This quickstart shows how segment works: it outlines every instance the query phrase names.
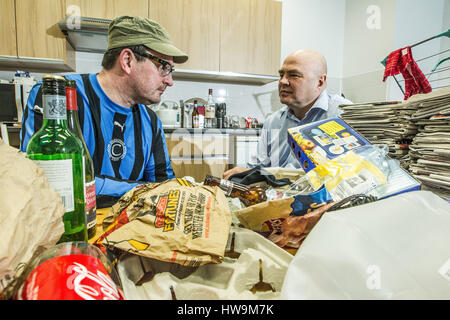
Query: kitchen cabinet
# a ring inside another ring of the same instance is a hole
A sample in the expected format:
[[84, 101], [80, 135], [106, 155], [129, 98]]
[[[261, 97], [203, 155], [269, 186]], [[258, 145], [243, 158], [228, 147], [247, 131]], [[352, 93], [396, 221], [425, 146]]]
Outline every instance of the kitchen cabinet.
[[80, 15], [84, 17], [93, 17], [101, 19], [106, 19], [111, 20], [118, 16], [125, 15], [132, 15], [144, 17], [148, 17], [148, 8], [149, 0], [112, 0], [66, 0], [66, 6], [74, 5], [80, 7]]
[[[174, 77], [192, 79], [194, 74], [195, 80], [210, 80], [219, 79], [229, 82], [265, 83], [274, 81], [280, 64], [281, 40], [281, 2], [272, 0], [93, 0], [2, 0], [2, 10], [0, 14], [0, 34], [4, 43], [0, 51], [0, 65], [4, 70], [25, 69], [32, 71], [75, 71], [75, 52], [59, 28], [58, 22], [65, 18], [67, 8], [72, 5], [79, 7], [80, 16], [110, 20], [120, 15], [137, 15], [147, 17], [159, 22], [166, 28], [175, 44], [189, 55], [189, 61], [177, 67]], [[229, 72], [240, 74], [240, 78], [236, 76], [230, 76]], [[106, 31], [102, 30], [102, 34], [106, 39]], [[241, 75], [254, 76], [247, 79]]]
[[244, 73], [264, 75], [277, 75], [280, 64], [281, 44], [281, 2], [270, 0], [149, 0], [149, 18], [153, 19], [163, 25], [171, 36], [174, 44], [190, 55], [187, 63], [180, 65], [181, 69]]
[[0, 47], [0, 56], [17, 56], [16, 35], [15, 7], [15, 0], [2, 0], [2, 9], [0, 15], [0, 39], [2, 39], [2, 44]]
[[221, 18], [220, 22], [221, 26], [220, 45], [220, 70], [224, 72], [228, 71], [254, 74], [273, 75], [277, 75], [280, 66], [281, 44], [281, 13], [282, 3], [274, 0], [226, 0], [221, 3]]
[[183, 69], [191, 69], [219, 71], [220, 35], [220, 14], [221, 0], [149, 0], [149, 18], [158, 22], [168, 31], [174, 44], [189, 55], [188, 61], [179, 67]]
[[228, 134], [202, 132], [201, 130], [197, 132], [192, 133], [185, 130], [181, 129], [166, 135], [166, 142], [173, 169], [177, 177], [191, 176], [198, 182], [203, 182], [207, 174], [219, 177], [227, 170], [229, 162], [229, 154], [230, 138]]
[[2, 42], [4, 38], [6, 43], [2, 43], [0, 66], [6, 69], [16, 68], [25, 69], [31, 71], [73, 71], [75, 68], [75, 55], [74, 51], [68, 43], [58, 26], [57, 22], [65, 17], [65, 0], [2, 0], [2, 5], [0, 29], [2, 36]]

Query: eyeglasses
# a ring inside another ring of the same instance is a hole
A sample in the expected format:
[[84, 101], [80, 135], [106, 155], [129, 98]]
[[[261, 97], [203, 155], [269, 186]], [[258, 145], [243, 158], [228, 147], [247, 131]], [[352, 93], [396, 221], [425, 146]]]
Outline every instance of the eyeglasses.
[[132, 50], [134, 53], [141, 56], [149, 59], [155, 62], [157, 62], [161, 65], [158, 67], [159, 73], [160, 71], [161, 76], [167, 76], [175, 70], [175, 69], [169, 62], [152, 55], [148, 53], [140, 53], [133, 50]]

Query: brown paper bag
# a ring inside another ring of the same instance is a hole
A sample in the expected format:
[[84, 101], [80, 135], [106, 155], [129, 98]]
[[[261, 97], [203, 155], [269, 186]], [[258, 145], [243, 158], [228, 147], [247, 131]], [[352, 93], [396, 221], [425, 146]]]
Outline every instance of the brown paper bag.
[[26, 158], [24, 153], [20, 153], [17, 149], [7, 145], [0, 138], [0, 234], [1, 238], [0, 249], [0, 299], [8, 299], [16, 277], [20, 275], [26, 264], [31, 260], [33, 256], [56, 244], [64, 231], [63, 217], [65, 210], [60, 195], [49, 186], [49, 182], [43, 171], [32, 161]]
[[291, 205], [294, 201], [294, 197], [288, 197], [264, 202], [241, 209], [234, 212], [235, 215], [244, 227], [257, 232], [267, 232], [271, 233], [273, 229], [271, 224], [279, 222], [280, 223], [292, 213], [292, 209]]
[[107, 231], [95, 242], [100, 247], [104, 246], [118, 249], [145, 257], [189, 267], [196, 267], [209, 263], [220, 263], [223, 259], [231, 225], [231, 216], [227, 200], [221, 188], [193, 184], [183, 179], [173, 179], [162, 183], [151, 183], [136, 187], [125, 194], [112, 208], [109, 214], [104, 220], [103, 226]]

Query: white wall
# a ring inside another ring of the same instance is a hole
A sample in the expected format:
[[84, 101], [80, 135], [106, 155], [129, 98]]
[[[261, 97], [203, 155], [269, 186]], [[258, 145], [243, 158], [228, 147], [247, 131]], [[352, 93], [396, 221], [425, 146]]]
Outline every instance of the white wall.
[[347, 0], [345, 16], [345, 33], [343, 67], [343, 92], [346, 97], [353, 102], [374, 101], [382, 101], [386, 99], [386, 84], [382, 82], [384, 67], [380, 62], [387, 56], [393, 46], [394, 36], [395, 1], [389, 0]]
[[[416, 0], [397, 0], [397, 5], [395, 17], [395, 21], [394, 44], [391, 51], [415, 44], [421, 41], [437, 35], [450, 28], [450, 22], [448, 16], [444, 25], [445, 7], [449, 12], [450, 0], [434, 0], [430, 1]], [[449, 52], [441, 56], [429, 57], [442, 51], [444, 45], [448, 50], [450, 38], [444, 39], [435, 39], [414, 47], [411, 49], [413, 57], [421, 70], [426, 76], [430, 76], [429, 80], [432, 88], [438, 85], [435, 81], [436, 77], [429, 75], [430, 71], [443, 56], [450, 56]], [[396, 83], [391, 81], [390, 90], [388, 94], [389, 98], [393, 100], [403, 100], [403, 95]], [[450, 85], [450, 81], [448, 81], [440, 83], [443, 85]], [[400, 74], [397, 78], [402, 81], [403, 77]], [[399, 83], [404, 87], [404, 80]], [[444, 74], [436, 74], [440, 77]]]
[[312, 49], [320, 52], [326, 57], [328, 68], [328, 91], [332, 93], [341, 93], [341, 80], [343, 73], [343, 66], [342, 62], [344, 53], [344, 29], [346, 0], [283, 0], [282, 13], [282, 29], [281, 64], [285, 57], [291, 53], [299, 49]]
[[[380, 62], [393, 51], [426, 39], [447, 30], [449, 26], [449, 0], [434, 0], [430, 1], [418, 0], [347, 0], [346, 10], [343, 70], [343, 93], [354, 102], [393, 100], [403, 100], [403, 94], [392, 77], [388, 78], [386, 82], [382, 82], [384, 67]], [[450, 47], [447, 39], [433, 40], [412, 49], [413, 56], [423, 73], [427, 75], [440, 57], [429, 58], [422, 61], [417, 61]], [[373, 11], [366, 11], [371, 5], [379, 9], [379, 28], [373, 28], [373, 24], [367, 23], [373, 16]], [[449, 80], [438, 82], [430, 82], [433, 88], [436, 84], [450, 85]], [[395, 76], [404, 88], [404, 83], [402, 75]], [[441, 73], [435, 76], [443, 78], [446, 73]]]

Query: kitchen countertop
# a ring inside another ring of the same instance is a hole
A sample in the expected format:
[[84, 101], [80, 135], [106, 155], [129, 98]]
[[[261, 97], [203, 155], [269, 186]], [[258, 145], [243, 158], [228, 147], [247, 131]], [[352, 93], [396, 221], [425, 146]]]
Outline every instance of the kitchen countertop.
[[252, 135], [259, 136], [261, 129], [259, 128], [240, 129], [240, 128], [235, 129], [231, 128], [221, 128], [223, 129], [215, 128], [164, 128], [164, 132], [167, 134], [187, 134], [185, 133], [193, 134], [218, 134], [241, 135]]

